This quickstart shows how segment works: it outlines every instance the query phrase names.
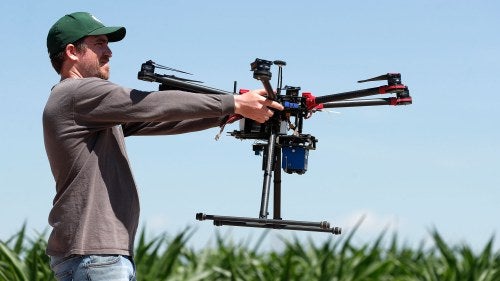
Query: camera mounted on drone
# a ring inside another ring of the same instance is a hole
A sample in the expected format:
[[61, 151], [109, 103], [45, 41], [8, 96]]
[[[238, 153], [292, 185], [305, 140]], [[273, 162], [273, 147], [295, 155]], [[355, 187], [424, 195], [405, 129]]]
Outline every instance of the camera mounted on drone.
[[[215, 226], [229, 225], [234, 226], [325, 232], [337, 235], [341, 233], [341, 227], [332, 227], [328, 221], [313, 222], [307, 221], [285, 220], [281, 218], [281, 169], [289, 174], [303, 174], [307, 171], [309, 150], [316, 150], [317, 139], [312, 135], [303, 133], [304, 120], [316, 112], [328, 108], [388, 105], [398, 106], [412, 104], [412, 99], [408, 87], [402, 84], [400, 73], [389, 73], [357, 82], [387, 81], [386, 85], [370, 88], [316, 97], [307, 91], [300, 94], [301, 87], [289, 86], [283, 86], [283, 68], [287, 63], [280, 60], [270, 61], [256, 58], [250, 65], [255, 79], [261, 81], [267, 93], [267, 98], [283, 104], [284, 110], [278, 111], [265, 123], [258, 123], [252, 120], [236, 115], [228, 116], [226, 124], [239, 120], [240, 128], [228, 134], [240, 140], [254, 140], [253, 149], [256, 155], [262, 155], [262, 168], [264, 172], [259, 218], [229, 216], [211, 215], [200, 213], [196, 214], [196, 220], [212, 220]], [[236, 81], [233, 92], [226, 91], [202, 85], [200, 81], [181, 78], [171, 75], [155, 74], [155, 68], [190, 74], [186, 72], [159, 65], [150, 60], [142, 64], [141, 69], [138, 74], [138, 79], [153, 82], [159, 82], [159, 90], [181, 90], [204, 94], [211, 94], [232, 95], [236, 94]], [[269, 83], [272, 77], [271, 66], [278, 66], [278, 74], [276, 91]], [[271, 181], [273, 185], [273, 219], [268, 218], [269, 199], [271, 192]], [[382, 94], [395, 94], [391, 97], [366, 99], [360, 98]], [[240, 90], [238, 94], [245, 94], [248, 90]]]

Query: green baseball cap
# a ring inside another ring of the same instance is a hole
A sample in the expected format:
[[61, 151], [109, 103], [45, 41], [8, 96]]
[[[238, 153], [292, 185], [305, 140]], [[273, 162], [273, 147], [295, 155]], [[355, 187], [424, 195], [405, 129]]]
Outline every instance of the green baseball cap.
[[127, 30], [123, 27], [107, 27], [99, 20], [94, 16], [86, 12], [76, 12], [64, 16], [57, 21], [50, 29], [47, 38], [47, 45], [49, 56], [51, 57], [64, 50], [67, 44], [73, 43], [86, 36], [93, 35], [107, 35], [109, 42], [114, 42], [122, 40], [125, 36]]

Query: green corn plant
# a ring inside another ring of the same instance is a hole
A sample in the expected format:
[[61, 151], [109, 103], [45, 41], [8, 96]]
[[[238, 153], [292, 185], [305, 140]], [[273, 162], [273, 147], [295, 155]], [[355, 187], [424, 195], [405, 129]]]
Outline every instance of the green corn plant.
[[[431, 231], [433, 244], [429, 246], [422, 242], [419, 247], [410, 247], [400, 243], [396, 233], [388, 240], [385, 230], [372, 242], [359, 245], [353, 242], [353, 238], [362, 221], [360, 221], [351, 231], [340, 238], [332, 238], [317, 246], [312, 239], [302, 240], [294, 237], [290, 239], [280, 238], [283, 244], [283, 249], [278, 251], [262, 249], [262, 244], [271, 230], [267, 230], [257, 239], [257, 243], [252, 247], [250, 241], [236, 242], [219, 234], [215, 235], [215, 245], [209, 245], [198, 251], [187, 246], [195, 231], [189, 228], [173, 236], [162, 234], [148, 239], [144, 228], [136, 240], [135, 258], [138, 280], [144, 281], [155, 280], [184, 281], [240, 280], [279, 281], [284, 280], [381, 281], [439, 281], [457, 280], [472, 281], [500, 281], [500, 253], [495, 251], [493, 236], [481, 250], [474, 250], [465, 244], [451, 244], [446, 242], [436, 229]], [[45, 233], [35, 235], [34, 239], [27, 237], [25, 223], [18, 233], [5, 241], [0, 241], [0, 281], [54, 280], [45, 251], [46, 246]], [[390, 241], [386, 247], [386, 240]]]
[[17, 256], [15, 252], [10, 249], [4, 242], [0, 242], [0, 281], [27, 281], [29, 280], [26, 274], [26, 270], [25, 266], [22, 262]]
[[12, 281], [17, 280], [24, 281], [53, 280], [53, 275], [49, 266], [48, 256], [45, 255], [46, 242], [43, 238], [45, 234], [39, 234], [37, 239], [33, 240], [26, 239], [26, 222], [17, 234], [10, 238], [5, 242], [0, 242], [0, 280], [7, 280]]

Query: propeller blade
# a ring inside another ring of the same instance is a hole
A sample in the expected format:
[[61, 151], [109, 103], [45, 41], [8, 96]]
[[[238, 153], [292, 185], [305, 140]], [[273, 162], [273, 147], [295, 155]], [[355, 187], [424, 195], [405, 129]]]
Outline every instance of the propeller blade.
[[390, 84], [400, 84], [401, 82], [401, 77], [400, 73], [388, 73], [383, 75], [382, 75], [367, 79], [363, 80], [359, 80], [358, 83], [361, 83], [375, 81], [386, 80], [390, 82]]
[[150, 60], [146, 63], [149, 63], [153, 65], [158, 68], [171, 71], [182, 73], [190, 75], [194, 75], [191, 73], [187, 72], [180, 70], [179, 70], [169, 67], [158, 64]]

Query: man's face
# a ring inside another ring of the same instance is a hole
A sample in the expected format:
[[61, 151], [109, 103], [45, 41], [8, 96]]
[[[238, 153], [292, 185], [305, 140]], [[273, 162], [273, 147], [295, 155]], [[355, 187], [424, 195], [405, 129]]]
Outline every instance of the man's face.
[[78, 54], [79, 59], [76, 66], [79, 72], [82, 77], [96, 77], [101, 78], [107, 80], [109, 77], [109, 60], [112, 55], [112, 53], [108, 46], [108, 40], [106, 35], [99, 35], [97, 36], [88, 36], [84, 39], [84, 43], [87, 47], [84, 51]]

